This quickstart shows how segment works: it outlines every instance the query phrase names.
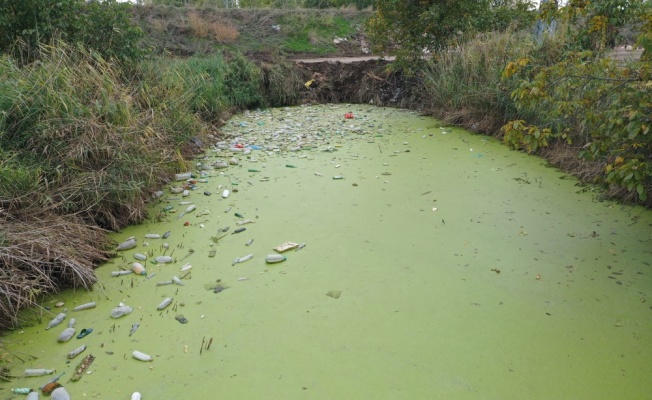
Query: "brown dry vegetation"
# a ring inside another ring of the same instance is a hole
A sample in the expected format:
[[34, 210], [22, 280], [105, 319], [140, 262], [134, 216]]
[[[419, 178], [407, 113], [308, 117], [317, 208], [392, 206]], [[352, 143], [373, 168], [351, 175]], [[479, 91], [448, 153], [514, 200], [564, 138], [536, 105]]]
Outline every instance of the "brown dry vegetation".
[[12, 217], [4, 212], [0, 213], [0, 227], [2, 246], [0, 246], [0, 293], [0, 328], [19, 325], [25, 321], [19, 320], [18, 311], [24, 307], [34, 305], [42, 295], [57, 292], [65, 287], [80, 287], [90, 290], [96, 279], [93, 269], [95, 265], [108, 259], [107, 247], [108, 243], [106, 232], [74, 216], [57, 216], [37, 210], [36, 214], [27, 213], [19, 218]]

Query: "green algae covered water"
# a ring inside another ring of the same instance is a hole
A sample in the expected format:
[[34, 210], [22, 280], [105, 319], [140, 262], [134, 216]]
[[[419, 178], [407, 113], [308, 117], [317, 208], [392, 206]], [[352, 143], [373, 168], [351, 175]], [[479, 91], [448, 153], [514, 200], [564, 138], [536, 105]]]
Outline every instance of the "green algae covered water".
[[[257, 399], [644, 399], [651, 393], [652, 343], [652, 212], [596, 201], [594, 195], [537, 158], [510, 151], [491, 139], [440, 126], [436, 121], [407, 111], [360, 106], [328, 105], [251, 112], [234, 117], [224, 129], [228, 139], [199, 159], [205, 171], [187, 198], [169, 191], [152, 207], [153, 220], [114, 235], [118, 243], [134, 235], [139, 245], [97, 269], [99, 281], [93, 291], [70, 291], [43, 301], [53, 311], [39, 324], [3, 338], [3, 345], [26, 362], [7, 355], [12, 374], [20, 376], [27, 367], [55, 369], [72, 398], [128, 399], [137, 390], [146, 399], [238, 398]], [[60, 300], [69, 309], [92, 300], [98, 303], [95, 309], [71, 312], [60, 326], [45, 331], [47, 322], [62, 310], [53, 307]], [[90, 335], [61, 344], [56, 339], [72, 316], [77, 319], [76, 329], [94, 328]], [[130, 268], [135, 253], [147, 254], [147, 276], [111, 276], [111, 272]], [[0, 398], [11, 398], [10, 387], [39, 387], [53, 376], [16, 378], [0, 390]], [[265, 256], [287, 240], [306, 247], [285, 252], [286, 261], [266, 265]], [[68, 382], [82, 358], [90, 353], [96, 358], [78, 382]], [[114, 320], [109, 314], [121, 303], [134, 308], [132, 313]], [[66, 354], [84, 343], [89, 347], [79, 356], [69, 361]], [[181, 276], [184, 267], [191, 272], [179, 284], [157, 285]], [[134, 350], [150, 355], [154, 361], [143, 362], [131, 357]], [[218, 170], [206, 166], [230, 160], [238, 164]], [[171, 264], [151, 263], [159, 255], [172, 255]], [[170, 231], [167, 239], [146, 239], [145, 235]], [[168, 296], [174, 301], [161, 312], [156, 307]], [[181, 216], [188, 204], [192, 202], [197, 209]], [[251, 260], [233, 263], [251, 253]]]

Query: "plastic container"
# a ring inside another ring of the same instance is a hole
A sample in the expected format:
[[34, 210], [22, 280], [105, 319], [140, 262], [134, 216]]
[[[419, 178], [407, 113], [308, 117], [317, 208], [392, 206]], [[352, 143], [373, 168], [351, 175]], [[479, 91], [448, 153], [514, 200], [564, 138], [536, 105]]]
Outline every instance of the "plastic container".
[[46, 369], [40, 368], [38, 369], [25, 369], [24, 374], [24, 376], [28, 377], [41, 376], [52, 374], [56, 371], [53, 369]]
[[32, 391], [34, 392], [31, 392], [27, 395], [26, 400], [38, 400], [39, 398], [39, 393], [36, 391]]
[[18, 394], [27, 394], [31, 392], [31, 389], [29, 388], [13, 388], [12, 387], [11, 392]]
[[138, 392], [134, 392], [131, 396], [131, 400], [141, 400], [141, 394]]
[[133, 351], [132, 355], [133, 357], [134, 358], [138, 360], [147, 362], [149, 361], [153, 361], [152, 357], [150, 355], [143, 353], [139, 351]]
[[225, 189], [222, 194], [223, 199], [224, 198], [228, 198], [230, 194], [229, 190]]
[[162, 310], [169, 306], [172, 302], [173, 299], [168, 297], [169, 298], [166, 298], [158, 305], [157, 310]]
[[148, 274], [147, 273], [144, 266], [141, 264], [137, 262], [134, 262], [132, 265], [132, 270], [135, 274], [143, 276]]
[[123, 242], [118, 246], [117, 250], [120, 251], [128, 250], [136, 247], [137, 243], [135, 238], [131, 238]]
[[58, 387], [52, 392], [51, 397], [52, 400], [71, 400], [70, 396], [64, 387]]
[[121, 306], [119, 306], [115, 308], [111, 311], [111, 317], [114, 318], [119, 318], [132, 312], [134, 310], [130, 307], [125, 305]]
[[57, 341], [60, 342], [66, 342], [70, 340], [74, 335], [76, 331], [75, 328], [69, 327], [68, 327], [58, 336]]
[[184, 172], [186, 173], [181, 173], [175, 174], [175, 180], [177, 181], [181, 181], [189, 179], [193, 176], [192, 175], [190, 172]]
[[140, 261], [146, 261], [147, 257], [147, 256], [141, 253], [136, 253], [135, 255], [134, 253], [134, 258]]
[[61, 323], [66, 317], [66, 314], [64, 313], [59, 313], [56, 317], [49, 322], [47, 327], [46, 330], [48, 330], [51, 328], [55, 327]]
[[127, 275], [131, 274], [134, 271], [128, 270], [124, 271], [113, 271], [111, 272], [111, 276], [115, 277]]
[[83, 352], [88, 347], [85, 345], [83, 345], [79, 347], [68, 353], [67, 356], [68, 359], [72, 359]]
[[156, 262], [161, 264], [172, 263], [173, 260], [171, 256], [159, 256], [155, 258], [155, 260]]
[[89, 309], [97, 307], [95, 302], [90, 302], [78, 306], [74, 308], [73, 307], [73, 311], [80, 311]]
[[159, 239], [162, 237], [158, 234], [154, 234], [150, 233], [145, 235], [145, 238], [150, 239]]
[[184, 286], [184, 284], [177, 276], [173, 276], [172, 281], [174, 283], [180, 286]]
[[266, 263], [278, 263], [286, 260], [288, 258], [287, 257], [280, 254], [268, 254], [265, 259]]

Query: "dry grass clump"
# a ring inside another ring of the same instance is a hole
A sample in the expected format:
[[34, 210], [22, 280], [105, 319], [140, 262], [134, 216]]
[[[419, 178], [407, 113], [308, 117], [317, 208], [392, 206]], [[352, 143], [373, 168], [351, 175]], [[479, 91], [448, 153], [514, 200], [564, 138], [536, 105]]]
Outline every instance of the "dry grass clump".
[[229, 22], [223, 22], [218, 21], [210, 24], [210, 29], [213, 39], [221, 43], [234, 43], [239, 36], [239, 31], [237, 27], [233, 24]]
[[210, 29], [210, 24], [208, 21], [204, 20], [202, 16], [196, 11], [192, 11], [188, 13], [188, 22], [190, 26], [191, 31], [195, 37], [205, 38], [208, 36]]
[[23, 308], [36, 305], [39, 298], [46, 293], [56, 292], [65, 287], [80, 287], [89, 289], [96, 280], [93, 269], [96, 264], [108, 259], [107, 247], [109, 242], [103, 230], [87, 224], [75, 216], [64, 217], [36, 211], [38, 214], [24, 215], [19, 219], [10, 217], [5, 211], [0, 214], [0, 278], [0, 329], [6, 329], [20, 325], [18, 311]]
[[211, 38], [221, 43], [234, 43], [239, 36], [239, 29], [232, 23], [218, 20], [216, 21], [212, 21], [205, 18], [197, 11], [190, 11], [187, 17], [190, 30], [195, 37], [204, 38]]

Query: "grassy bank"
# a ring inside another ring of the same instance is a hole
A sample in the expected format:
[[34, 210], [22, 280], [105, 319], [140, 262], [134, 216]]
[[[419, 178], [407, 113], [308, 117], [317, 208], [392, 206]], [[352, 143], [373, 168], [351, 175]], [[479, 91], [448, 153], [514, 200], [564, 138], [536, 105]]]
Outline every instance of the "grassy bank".
[[18, 326], [17, 310], [36, 303], [40, 296], [68, 286], [90, 288], [94, 280], [93, 267], [107, 258], [113, 245], [106, 241], [106, 233], [147, 218], [146, 207], [172, 173], [187, 170], [189, 159], [199, 150], [197, 143], [207, 143], [208, 135], [214, 135], [220, 122], [235, 110], [292, 103], [297, 100], [297, 89], [304, 82], [289, 70], [288, 64], [280, 61], [255, 65], [239, 54], [220, 52], [209, 57], [174, 60], [155, 58], [142, 62], [135, 68], [123, 69], [84, 49], [58, 42], [57, 46], [44, 48], [39, 61], [21, 68], [9, 57], [0, 58], [0, 201], [1, 261], [0, 294], [0, 327]]
[[[179, 7], [160, 5], [148, 5], [132, 8], [133, 19], [147, 33], [148, 43], [156, 54], [171, 54], [176, 56], [207, 55], [225, 48], [251, 55], [268, 52], [273, 49], [289, 56], [314, 55], [327, 56], [358, 55], [368, 46], [362, 35], [364, 22], [371, 15], [371, 11], [359, 11], [354, 8], [332, 9], [234, 9], [227, 9], [208, 6], [204, 7]], [[347, 39], [335, 43], [334, 39]]]

